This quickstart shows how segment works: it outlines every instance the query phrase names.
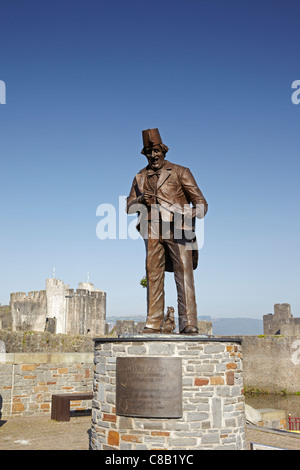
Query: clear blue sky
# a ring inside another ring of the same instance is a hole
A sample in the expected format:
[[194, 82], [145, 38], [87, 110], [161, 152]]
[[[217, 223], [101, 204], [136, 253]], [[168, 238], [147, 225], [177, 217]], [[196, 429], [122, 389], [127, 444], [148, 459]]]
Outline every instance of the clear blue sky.
[[[89, 275], [96, 288], [107, 291], [107, 315], [144, 315], [146, 311], [146, 291], [138, 284], [144, 273], [144, 245], [142, 240], [98, 240], [96, 208], [103, 203], [118, 205], [119, 196], [128, 195], [134, 174], [145, 165], [145, 157], [141, 153], [141, 130], [158, 126], [164, 141], [169, 147], [168, 160], [190, 168], [207, 200], [209, 208], [205, 223], [205, 240], [195, 278], [199, 315], [261, 318], [263, 314], [272, 312], [274, 303], [289, 302], [294, 316], [300, 316], [300, 204], [299, 165], [300, 106], [291, 103], [292, 81], [300, 79], [300, 5], [298, 0], [135, 0], [25, 0], [2, 0], [0, 15], [0, 79], [6, 83], [6, 105], [0, 105], [1, 198], [0, 263], [1, 268], [0, 303], [8, 304], [10, 292], [42, 290], [55, 265], [56, 276], [74, 288]], [[176, 306], [176, 292], [172, 275], [168, 273], [166, 281], [166, 305]]]

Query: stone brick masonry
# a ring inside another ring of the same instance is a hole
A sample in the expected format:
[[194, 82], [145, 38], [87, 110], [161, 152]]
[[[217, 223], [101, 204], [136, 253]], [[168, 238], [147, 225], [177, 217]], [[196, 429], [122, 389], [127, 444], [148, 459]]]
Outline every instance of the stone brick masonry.
[[[148, 340], [134, 341], [129, 338], [110, 340], [100, 338], [95, 340], [94, 393], [90, 447], [94, 449], [111, 450], [146, 450], [161, 449], [169, 450], [180, 449], [236, 449], [245, 449], [245, 422], [241, 346], [240, 342], [220, 339], [216, 341], [209, 340], [172, 340], [160, 341]], [[116, 411], [116, 357], [182, 357], [182, 388], [183, 414], [181, 418], [139, 418], [128, 416], [117, 416]]]
[[[42, 413], [50, 413], [51, 409], [51, 398], [53, 393], [63, 393], [83, 391], [91, 391], [93, 380], [93, 354], [87, 353], [35, 353], [31, 354], [21, 353], [16, 354], [4, 354], [0, 358], [0, 418], [7, 418], [11, 416], [27, 416]], [[71, 409], [82, 409], [87, 407], [91, 408], [91, 400], [88, 402], [71, 402]]]

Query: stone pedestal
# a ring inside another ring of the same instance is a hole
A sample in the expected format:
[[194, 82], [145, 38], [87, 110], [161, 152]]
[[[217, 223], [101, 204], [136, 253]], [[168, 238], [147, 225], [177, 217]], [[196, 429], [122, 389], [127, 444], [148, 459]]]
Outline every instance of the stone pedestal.
[[125, 335], [117, 338], [96, 338], [94, 354], [94, 396], [92, 412], [92, 425], [90, 439], [90, 448], [96, 450], [202, 450], [245, 449], [245, 408], [243, 392], [241, 341], [235, 338], [217, 338], [198, 335]]

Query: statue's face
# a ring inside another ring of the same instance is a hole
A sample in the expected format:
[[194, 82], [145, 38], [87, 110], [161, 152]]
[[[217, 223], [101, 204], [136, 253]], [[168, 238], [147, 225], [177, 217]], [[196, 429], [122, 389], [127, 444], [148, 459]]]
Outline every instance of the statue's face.
[[159, 145], [157, 145], [150, 148], [146, 148], [145, 151], [146, 158], [148, 159], [149, 166], [150, 166], [152, 170], [156, 171], [163, 167], [165, 155]]

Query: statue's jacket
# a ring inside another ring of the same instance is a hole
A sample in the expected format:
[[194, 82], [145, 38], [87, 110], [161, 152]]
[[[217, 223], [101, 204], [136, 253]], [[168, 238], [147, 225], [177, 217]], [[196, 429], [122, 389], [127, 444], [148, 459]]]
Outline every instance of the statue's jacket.
[[[183, 231], [186, 227], [184, 225], [187, 217], [177, 217], [175, 213], [181, 212], [186, 214], [186, 207], [191, 206], [190, 213], [192, 217], [194, 230], [195, 217], [200, 218], [204, 217], [207, 211], [208, 205], [191, 172], [188, 168], [175, 164], [165, 160], [164, 165], [159, 171], [160, 175], [157, 181], [156, 199], [155, 203], [159, 205], [162, 220], [173, 222], [181, 223]], [[148, 177], [149, 165], [141, 170], [135, 175], [129, 195], [127, 199], [127, 213], [140, 213], [137, 229], [142, 232], [141, 227], [145, 227], [145, 223], [151, 220], [151, 212], [150, 208], [145, 209], [141, 204], [143, 192], [148, 188]], [[193, 261], [194, 269], [197, 267], [198, 255], [197, 243], [194, 237], [193, 242]], [[173, 271], [172, 266], [166, 261], [166, 271]]]

